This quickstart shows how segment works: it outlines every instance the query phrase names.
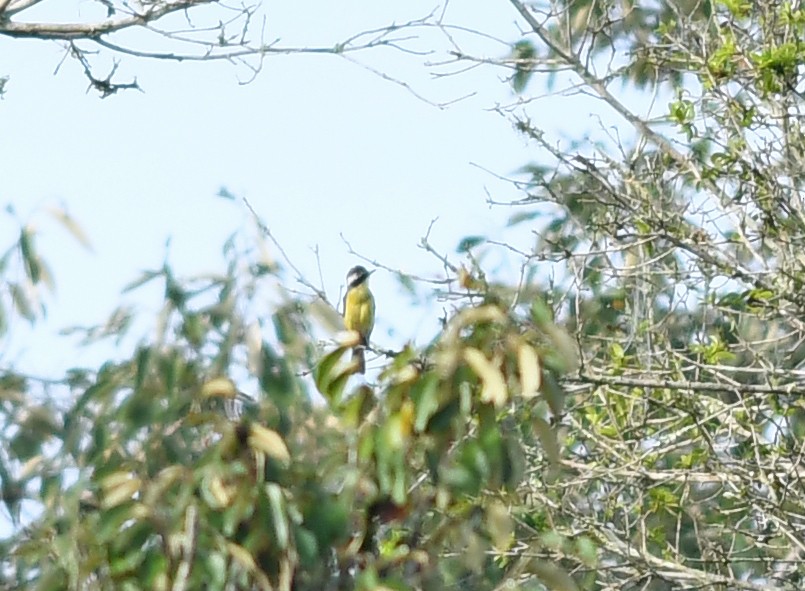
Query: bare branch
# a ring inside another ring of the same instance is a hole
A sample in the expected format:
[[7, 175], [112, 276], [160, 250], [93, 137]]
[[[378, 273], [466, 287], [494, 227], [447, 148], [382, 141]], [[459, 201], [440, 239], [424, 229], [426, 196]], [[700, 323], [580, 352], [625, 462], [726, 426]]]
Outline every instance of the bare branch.
[[329, 301], [323, 288], [319, 288], [309, 281], [289, 257], [284, 249], [271, 232], [267, 225], [264, 223], [247, 199], [243, 197], [243, 202], [252, 215], [255, 222], [263, 235], [269, 239], [279, 251], [285, 261], [296, 275], [296, 280], [314, 293], [321, 300], [329, 304], [335, 309]]
[[[118, 83], [110, 76], [96, 75], [92, 47], [96, 46], [108, 51], [113, 56], [129, 56], [137, 58], [173, 61], [227, 61], [247, 68], [251, 75], [241, 83], [249, 83], [260, 71], [266, 56], [296, 54], [327, 54], [343, 57], [378, 76], [401, 86], [428, 104], [442, 108], [448, 103], [440, 104], [430, 100], [414, 90], [409, 84], [391, 75], [356, 61], [347, 54], [379, 48], [389, 48], [412, 55], [422, 56], [430, 52], [417, 50], [412, 46], [418, 38], [409, 32], [428, 26], [433, 14], [399, 24], [392, 24], [356, 33], [333, 45], [324, 46], [284, 47], [277, 40], [265, 41], [266, 19], [262, 20], [259, 40], [252, 39], [252, 22], [259, 5], [227, 6], [219, 0], [159, 0], [134, 10], [129, 3], [118, 0], [97, 0], [107, 8], [108, 18], [92, 22], [64, 22], [20, 21], [10, 18], [34, 5], [36, 0], [0, 0], [0, 35], [20, 39], [36, 39], [68, 42], [69, 56], [78, 59], [92, 87], [98, 90], [104, 97], [126, 88], [140, 88], [135, 82]], [[226, 18], [207, 25], [191, 25], [184, 30], [162, 29], [157, 25], [171, 15], [177, 13], [194, 14], [198, 8], [212, 5], [229, 13]], [[119, 40], [115, 35], [130, 30], [143, 30], [158, 35], [168, 41], [169, 47], [163, 50], [144, 49]]]
[[7, 21], [0, 21], [0, 35], [18, 38], [30, 38], [58, 40], [96, 39], [100, 36], [133, 27], [144, 26], [171, 13], [208, 3], [215, 0], [179, 0], [158, 5], [141, 14], [132, 14], [118, 18], [110, 19], [94, 23], [34, 23]]

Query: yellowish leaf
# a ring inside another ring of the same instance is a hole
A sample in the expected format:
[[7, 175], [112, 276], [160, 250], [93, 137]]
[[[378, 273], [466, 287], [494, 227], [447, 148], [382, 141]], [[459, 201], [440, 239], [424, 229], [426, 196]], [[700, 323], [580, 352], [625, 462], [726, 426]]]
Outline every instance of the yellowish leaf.
[[492, 541], [496, 549], [503, 551], [509, 548], [513, 541], [514, 524], [507, 508], [501, 502], [492, 502], [486, 509], [486, 527], [492, 539]]
[[220, 477], [216, 475], [208, 479], [206, 483], [208, 492], [216, 504], [213, 508], [220, 509], [229, 506], [236, 493], [235, 487], [231, 484], [227, 485]]
[[317, 298], [308, 304], [308, 310], [311, 316], [319, 321], [328, 334], [332, 334], [344, 329], [342, 316], [333, 306], [321, 299]]
[[415, 409], [413, 404], [410, 400], [406, 400], [401, 406], [398, 412], [389, 417], [384, 428], [385, 443], [390, 450], [398, 451], [404, 448], [410, 438], [413, 427]]
[[219, 377], [211, 380], [204, 384], [201, 391], [203, 397], [208, 398], [212, 397], [232, 399], [236, 397], [238, 393], [238, 391], [233, 382], [229, 378]]
[[92, 251], [92, 246], [85, 232], [72, 216], [64, 209], [57, 207], [51, 207], [49, 210], [51, 214], [57, 220], [66, 228], [81, 245], [89, 251]]
[[362, 344], [362, 338], [359, 332], [351, 330], [349, 331], [343, 331], [337, 334], [337, 339], [340, 346], [350, 348]]
[[503, 323], [506, 319], [505, 313], [499, 308], [493, 305], [485, 305], [477, 308], [468, 308], [463, 310], [450, 320], [446, 329], [443, 334], [442, 341], [448, 343], [456, 339], [461, 329], [467, 326], [487, 322]]
[[506, 385], [502, 374], [498, 366], [490, 362], [482, 352], [477, 349], [469, 348], [464, 350], [463, 358], [471, 368], [479, 377], [482, 383], [481, 401], [494, 404], [496, 408], [500, 408], [506, 403], [508, 396]]
[[236, 562], [248, 572], [251, 573], [256, 569], [256, 564], [252, 555], [244, 547], [228, 541], [227, 546], [229, 553]]
[[191, 474], [188, 468], [178, 465], [171, 465], [161, 470], [154, 478], [146, 489], [143, 498], [143, 502], [151, 507], [159, 504], [164, 501], [164, 493], [177, 482]]
[[102, 480], [101, 487], [103, 491], [102, 500], [102, 507], [106, 509], [114, 507], [132, 499], [134, 495], [138, 492], [142, 483], [139, 478], [127, 472], [115, 472]]
[[411, 365], [406, 365], [398, 370], [393, 376], [394, 382], [396, 384], [401, 384], [410, 382], [414, 382], [417, 378], [419, 374], [415, 367]]
[[553, 591], [579, 591], [578, 587], [568, 573], [562, 568], [546, 561], [534, 559], [529, 566], [529, 570], [539, 578], [547, 588]]
[[19, 479], [24, 480], [30, 477], [42, 464], [44, 460], [43, 456], [40, 454], [29, 459], [22, 467], [20, 471]]
[[290, 462], [290, 456], [289, 451], [283, 439], [278, 433], [274, 431], [256, 424], [251, 424], [248, 440], [248, 445], [254, 450], [263, 452], [269, 456], [284, 463]]
[[538, 355], [534, 348], [527, 343], [523, 342], [518, 349], [518, 365], [521, 382], [521, 388], [522, 394], [525, 399], [530, 399], [537, 396], [542, 385], [542, 366]]
[[263, 345], [261, 329], [258, 322], [254, 321], [247, 326], [245, 333], [245, 340], [247, 351], [247, 361], [249, 369], [258, 376], [262, 371], [262, 359]]
[[102, 479], [100, 483], [101, 489], [105, 491], [119, 486], [129, 481], [135, 477], [132, 473], [125, 471], [119, 471], [108, 475]]
[[569, 334], [564, 330], [551, 323], [541, 328], [550, 339], [552, 345], [558, 354], [558, 358], [562, 363], [562, 369], [566, 372], [571, 372], [578, 369], [578, 365], [577, 344]]

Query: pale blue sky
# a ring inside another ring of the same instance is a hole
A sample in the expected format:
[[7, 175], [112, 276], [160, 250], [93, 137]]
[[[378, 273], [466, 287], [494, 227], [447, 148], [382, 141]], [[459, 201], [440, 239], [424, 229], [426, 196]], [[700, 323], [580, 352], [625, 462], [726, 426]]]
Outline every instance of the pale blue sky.
[[[54, 77], [64, 49], [54, 43], [0, 39], [0, 74], [10, 75], [7, 96], [0, 104], [0, 203], [12, 202], [24, 217], [51, 204], [64, 204], [85, 229], [95, 249], [88, 254], [55, 224], [38, 214], [39, 248], [54, 270], [59, 294], [49, 305], [49, 320], [32, 331], [18, 321], [4, 340], [19, 364], [30, 372], [49, 373], [76, 363], [76, 351], [52, 347], [46, 359], [36, 353], [61, 326], [101, 322], [120, 299], [119, 290], [143, 269], [160, 266], [168, 237], [172, 237], [171, 258], [180, 274], [219, 270], [221, 242], [246, 219], [244, 209], [214, 197], [220, 187], [248, 198], [297, 265], [312, 277], [317, 276], [313, 248], [318, 246], [327, 290], [335, 299], [347, 268], [356, 263], [339, 236], [343, 234], [357, 250], [407, 272], [438, 273], [436, 261], [416, 246], [433, 218], [439, 218], [430, 238], [439, 250], [451, 253], [462, 236], [481, 233], [499, 238], [510, 210], [488, 208], [487, 192], [498, 201], [520, 197], [513, 187], [476, 166], [506, 175], [539, 156], [492, 107], [517, 100], [502, 79], [506, 72], [487, 67], [436, 80], [432, 74], [446, 70], [423, 65], [446, 59], [446, 38], [434, 29], [417, 31], [422, 38], [411, 45], [420, 49], [435, 48], [435, 54], [421, 58], [382, 48], [353, 57], [409, 84], [419, 93], [438, 103], [476, 92], [476, 96], [440, 110], [349, 61], [330, 55], [270, 56], [254, 83], [237, 84], [248, 73], [225, 63], [180, 63], [123, 59], [119, 72], [124, 79], [135, 74], [145, 92], [128, 91], [103, 100], [89, 92], [79, 64], [68, 59]], [[434, 6], [426, 2], [382, 3], [353, 0], [346, 2], [273, 2], [268, 9], [268, 35], [286, 45], [330, 46], [356, 32], [426, 15]], [[452, 3], [448, 20], [513, 42], [520, 38], [512, 5], [504, 1]], [[401, 296], [392, 278], [380, 271], [372, 279], [379, 303], [378, 342], [396, 328], [390, 347], [408, 338], [428, 338], [435, 323], [385, 314]], [[540, 102], [536, 123], [568, 134], [597, 126], [597, 121], [578, 109], [579, 99], [550, 98]], [[505, 57], [506, 46], [459, 32], [460, 45], [468, 52], [491, 57]], [[63, 14], [89, 18], [90, 3], [80, 2]], [[0, 237], [12, 228], [0, 217]], [[39, 9], [40, 18], [48, 17], [47, 1]]]

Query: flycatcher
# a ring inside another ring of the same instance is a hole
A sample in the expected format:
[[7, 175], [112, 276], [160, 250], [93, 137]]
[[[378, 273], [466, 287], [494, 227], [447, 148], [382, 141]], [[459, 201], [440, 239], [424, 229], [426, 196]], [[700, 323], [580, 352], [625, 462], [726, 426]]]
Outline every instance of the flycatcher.
[[368, 278], [371, 273], [362, 266], [355, 266], [347, 273], [347, 291], [344, 298], [344, 322], [346, 330], [357, 331], [361, 338], [360, 344], [353, 348], [352, 360], [357, 364], [357, 373], [365, 374], [365, 349], [368, 345], [370, 336], [374, 326], [375, 314], [375, 305], [374, 298], [368, 286]]

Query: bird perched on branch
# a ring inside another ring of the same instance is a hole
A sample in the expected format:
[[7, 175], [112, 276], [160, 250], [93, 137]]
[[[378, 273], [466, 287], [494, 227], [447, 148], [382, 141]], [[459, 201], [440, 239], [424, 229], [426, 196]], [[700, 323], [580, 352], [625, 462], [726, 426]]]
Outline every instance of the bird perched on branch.
[[368, 286], [368, 279], [371, 273], [362, 266], [355, 266], [347, 273], [347, 291], [344, 298], [344, 323], [347, 330], [356, 331], [360, 336], [360, 343], [354, 347], [352, 359], [357, 365], [357, 373], [365, 374], [365, 349], [368, 344], [371, 333], [374, 326], [375, 314], [375, 303], [374, 298]]

